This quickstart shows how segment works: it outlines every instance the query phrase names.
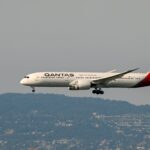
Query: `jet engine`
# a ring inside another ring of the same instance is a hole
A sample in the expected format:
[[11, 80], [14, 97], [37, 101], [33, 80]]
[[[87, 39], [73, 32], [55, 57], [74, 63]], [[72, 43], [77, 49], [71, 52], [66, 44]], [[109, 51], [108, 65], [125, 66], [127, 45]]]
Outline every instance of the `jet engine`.
[[72, 81], [69, 85], [69, 90], [89, 90], [91, 87], [91, 82], [90, 81], [78, 80], [74, 80], [76, 81]]

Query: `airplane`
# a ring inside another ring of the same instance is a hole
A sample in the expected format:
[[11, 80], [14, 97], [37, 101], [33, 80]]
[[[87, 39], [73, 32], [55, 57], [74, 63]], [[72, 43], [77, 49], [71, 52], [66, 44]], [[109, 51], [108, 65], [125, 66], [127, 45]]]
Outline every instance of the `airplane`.
[[116, 73], [116, 70], [111, 70], [113, 71], [99, 73], [93, 72], [39, 72], [26, 75], [20, 82], [22, 85], [29, 86], [32, 88], [32, 92], [35, 92], [35, 87], [68, 87], [70, 91], [71, 90], [88, 90], [92, 88], [93, 88], [92, 93], [95, 94], [104, 94], [104, 92], [101, 88], [135, 88], [147, 86], [150, 86], [150, 72], [146, 73], [131, 73], [133, 72], [139, 69], [140, 68], [135, 68], [137, 69], [134, 69], [119, 73]]

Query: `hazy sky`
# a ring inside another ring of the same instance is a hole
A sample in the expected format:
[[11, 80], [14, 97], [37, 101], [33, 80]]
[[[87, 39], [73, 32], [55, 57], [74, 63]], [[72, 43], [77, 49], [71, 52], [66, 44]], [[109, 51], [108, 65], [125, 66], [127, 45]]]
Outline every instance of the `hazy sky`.
[[[0, 91], [1, 93], [12, 92], [31, 92], [31, 89], [20, 85], [19, 80], [27, 73], [39, 71], [108, 71], [114, 69], [121, 71], [138, 67], [140, 67], [140, 72], [145, 72], [150, 71], [150, 1], [148, 0], [0, 0], [0, 63], [1, 73], [0, 84], [1, 82]], [[135, 104], [150, 104], [150, 86], [149, 88], [135, 89], [105, 89], [105, 94], [102, 98], [107, 98], [125, 100]], [[38, 89], [38, 92], [45, 92], [52, 93], [54, 92], [77, 96], [92, 96], [91, 91], [74, 92], [70, 92], [66, 89], [59, 89], [45, 88], [43, 89]]]

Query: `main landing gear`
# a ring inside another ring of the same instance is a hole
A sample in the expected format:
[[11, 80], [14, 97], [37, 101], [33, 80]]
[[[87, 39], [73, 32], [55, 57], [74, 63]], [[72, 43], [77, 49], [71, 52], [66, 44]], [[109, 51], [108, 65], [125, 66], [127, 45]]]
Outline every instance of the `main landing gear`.
[[104, 94], [104, 91], [100, 90], [102, 89], [97, 89], [97, 88], [93, 90], [92, 93], [95, 94]]
[[35, 93], [35, 88], [34, 87], [30, 87], [32, 88], [32, 93]]

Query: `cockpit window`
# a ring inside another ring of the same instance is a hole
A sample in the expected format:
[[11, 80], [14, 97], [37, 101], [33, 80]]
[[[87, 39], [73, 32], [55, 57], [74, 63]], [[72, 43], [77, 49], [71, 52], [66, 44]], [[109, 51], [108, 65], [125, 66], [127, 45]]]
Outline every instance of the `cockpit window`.
[[29, 78], [29, 76], [25, 76], [24, 78]]

